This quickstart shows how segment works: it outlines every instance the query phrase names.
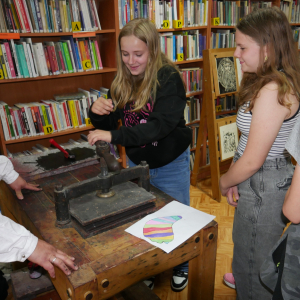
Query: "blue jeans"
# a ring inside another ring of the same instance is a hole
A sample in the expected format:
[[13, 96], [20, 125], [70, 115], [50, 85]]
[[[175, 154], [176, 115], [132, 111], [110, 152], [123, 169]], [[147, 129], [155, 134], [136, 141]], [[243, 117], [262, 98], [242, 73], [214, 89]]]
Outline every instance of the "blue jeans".
[[[190, 206], [190, 171], [189, 167], [190, 163], [190, 151], [189, 146], [180, 156], [170, 163], [162, 167], [154, 169], [150, 169], [150, 183], [157, 188], [184, 204]], [[188, 272], [188, 262], [186, 262], [174, 268], [174, 269], [179, 271]], [[129, 167], [133, 167], [136, 166], [129, 158]]]
[[[290, 158], [278, 158], [276, 159], [266, 160], [260, 169], [248, 179], [238, 185], [239, 198], [237, 207], [235, 211], [232, 238], [233, 236], [234, 249], [232, 267], [233, 273], [236, 283], [237, 299], [242, 300], [262, 300], [271, 299], [272, 295], [262, 284], [259, 275], [260, 268], [272, 248], [279, 239], [286, 225], [287, 220], [282, 213], [282, 207], [287, 189], [289, 188], [294, 169]], [[237, 153], [234, 158], [235, 162], [239, 157]]]

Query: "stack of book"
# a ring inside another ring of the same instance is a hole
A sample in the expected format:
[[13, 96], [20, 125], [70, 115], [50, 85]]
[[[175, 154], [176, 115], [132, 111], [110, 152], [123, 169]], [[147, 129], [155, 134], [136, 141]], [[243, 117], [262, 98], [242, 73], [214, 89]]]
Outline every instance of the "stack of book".
[[178, 61], [180, 57], [179, 55], [181, 54], [181, 60], [189, 60], [198, 59], [202, 58], [202, 52], [206, 47], [206, 36], [204, 36], [197, 30], [191, 30], [193, 31], [173, 32], [168, 32], [160, 34], [161, 51], [172, 61]]
[[100, 90], [90, 89], [90, 91], [79, 89], [77, 93], [66, 94], [62, 95], [54, 95], [54, 100], [41, 100], [40, 102], [18, 103], [11, 107], [6, 103], [0, 100], [0, 116], [5, 139], [6, 141], [21, 138], [33, 136], [43, 135], [68, 129], [82, 127], [90, 125], [90, 120], [88, 114], [90, 106], [100, 96], [107, 97], [108, 88], [100, 88]]
[[202, 85], [203, 69], [199, 68], [200, 67], [196, 67], [194, 68], [186, 68], [180, 69], [181, 74], [186, 87], [186, 92], [189, 93], [193, 92], [202, 91]]
[[100, 30], [101, 28], [95, 0], [13, 0], [0, 0], [0, 32], [40, 33], [55, 32], [72, 32], [72, 22], [81, 22], [76, 25], [76, 30], [91, 31]]
[[98, 45], [97, 38], [75, 39], [71, 36], [62, 36], [60, 41], [56, 42], [32, 43], [31, 38], [22, 38], [18, 41], [10, 40], [3, 40], [0, 43], [0, 68], [5, 79], [28, 78], [40, 76], [57, 75], [66, 73], [70, 73], [102, 69], [102, 62]]
[[272, 7], [272, 2], [258, 1], [253, 1], [248, 0], [242, 1], [231, 1], [217, 0], [213, 0], [212, 3], [211, 18], [219, 18], [220, 22], [219, 25], [236, 26], [238, 21], [243, 17], [255, 9], [260, 8]]
[[156, 24], [157, 29], [161, 29], [165, 28], [164, 21], [169, 21], [170, 28], [173, 28], [173, 20], [181, 20], [182, 24], [182, 27], [186, 27], [203, 26], [207, 25], [208, 9], [208, 0], [119, 0], [119, 19], [120, 29], [131, 20], [137, 18], [148, 18]]

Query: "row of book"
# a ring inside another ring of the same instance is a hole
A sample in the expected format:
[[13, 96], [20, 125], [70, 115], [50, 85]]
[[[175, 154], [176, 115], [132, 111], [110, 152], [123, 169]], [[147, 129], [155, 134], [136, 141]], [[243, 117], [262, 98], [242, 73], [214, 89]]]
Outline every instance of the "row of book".
[[210, 47], [210, 48], [214, 49], [219, 48], [229, 48], [236, 47], [235, 34], [235, 32], [230, 32], [230, 30], [228, 29], [221, 29], [223, 30], [218, 29], [217, 32], [211, 32]]
[[193, 31], [174, 32], [170, 32], [162, 33], [160, 37], [161, 51], [171, 60], [175, 62], [182, 60], [190, 60], [199, 59], [203, 57], [202, 51], [206, 48], [206, 36], [204, 36], [197, 30], [191, 30]]
[[3, 40], [0, 44], [0, 79], [31, 78], [41, 76], [55, 75], [93, 70], [103, 69], [97, 38], [75, 39], [71, 36], [62, 36], [60, 41], [56, 42], [32, 43], [31, 38], [22, 38], [18, 41], [10, 40]]
[[[30, 149], [31, 150], [26, 150], [18, 152], [12, 153], [7, 149], [8, 157], [10, 158], [14, 158], [32, 155], [42, 154], [43, 152], [47, 152], [51, 151], [55, 149], [56, 150], [51, 144], [49, 148], [41, 144], [37, 143], [37, 144]], [[60, 146], [65, 149], [69, 147], [73, 148], [77, 146], [83, 146], [88, 144], [89, 143], [81, 138], [77, 140], [69, 139], [69, 141], [65, 143], [60, 143]], [[110, 153], [115, 156], [116, 159], [119, 159], [120, 157], [117, 147], [114, 145], [110, 144]]]
[[240, 19], [252, 11], [259, 8], [264, 8], [272, 6], [272, 2], [245, 0], [247, 1], [237, 1], [217, 0], [213, 0], [212, 3], [211, 18], [219, 18], [219, 24], [218, 25], [235, 26]]
[[173, 28], [173, 20], [181, 20], [181, 26], [186, 27], [203, 26], [207, 25], [208, 9], [208, 0], [119, 0], [118, 4], [119, 12], [119, 19], [120, 29], [124, 27], [130, 20], [137, 18], [149, 18], [156, 25], [157, 29], [167, 28], [164, 21], [169, 21], [169, 28]]
[[186, 123], [187, 124], [188, 124], [197, 120], [200, 120], [200, 116], [202, 104], [202, 96], [200, 96], [197, 98], [193, 96], [191, 96], [187, 98], [187, 103], [184, 112], [184, 116]]
[[73, 128], [82, 127], [90, 125], [90, 120], [88, 114], [89, 109], [92, 103], [100, 96], [107, 98], [108, 89], [102, 87], [98, 90], [90, 88], [90, 91], [84, 90], [79, 88], [77, 93], [66, 94], [62, 95], [55, 95], [53, 100], [41, 100], [40, 102], [20, 103], [16, 103], [12, 106], [10, 106], [6, 103], [0, 100], [0, 116], [5, 139], [6, 141], [25, 137], [43, 135]]
[[189, 93], [200, 91], [202, 91], [202, 85], [203, 73], [203, 69], [199, 68], [200, 67], [197, 67], [193, 68], [186, 68], [180, 69], [181, 74], [186, 87], [186, 92]]
[[221, 96], [216, 98], [215, 101], [216, 112], [231, 111], [236, 110], [237, 108], [238, 98], [238, 94], [230, 94], [232, 95], [228, 95], [221, 97]]
[[80, 22], [75, 25], [77, 31], [94, 31], [102, 28], [101, 27], [95, 0], [0, 0], [0, 32], [40, 33], [57, 32], [69, 32], [73, 31], [72, 26], [72, 22]]
[[300, 3], [297, 2], [299, 1], [281, 1], [280, 4], [280, 9], [286, 14], [287, 18], [290, 23], [300, 23]]

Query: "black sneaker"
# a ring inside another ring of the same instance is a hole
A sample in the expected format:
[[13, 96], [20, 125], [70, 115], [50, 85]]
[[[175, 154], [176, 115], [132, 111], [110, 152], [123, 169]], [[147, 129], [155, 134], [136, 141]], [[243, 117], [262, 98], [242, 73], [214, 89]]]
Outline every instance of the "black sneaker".
[[186, 272], [175, 270], [173, 270], [173, 274], [171, 282], [171, 287], [173, 291], [178, 292], [182, 291], [187, 285], [188, 283], [188, 273]]
[[154, 286], [155, 277], [149, 277], [151, 278], [147, 278], [147, 279], [143, 281], [146, 285], [146, 286], [152, 290], [153, 290]]

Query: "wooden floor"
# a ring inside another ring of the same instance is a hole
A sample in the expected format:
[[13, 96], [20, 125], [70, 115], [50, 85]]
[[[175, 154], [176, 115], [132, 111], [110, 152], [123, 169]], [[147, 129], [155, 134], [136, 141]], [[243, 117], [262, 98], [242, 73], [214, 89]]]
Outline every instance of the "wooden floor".
[[[236, 294], [235, 290], [228, 287], [223, 283], [223, 275], [227, 272], [231, 272], [231, 266], [233, 249], [232, 236], [232, 228], [234, 212], [234, 208], [228, 205], [225, 196], [220, 203], [214, 200], [210, 196], [210, 180], [209, 180], [198, 183], [198, 187], [191, 186], [190, 191], [191, 206], [202, 211], [216, 216], [215, 220], [218, 224], [218, 238], [217, 255], [216, 270], [215, 283], [214, 300], [236, 300]], [[172, 271], [170, 270], [159, 275], [155, 280], [154, 292], [163, 300], [187, 300], [187, 289], [186, 289], [179, 293], [173, 292], [170, 288], [170, 279], [172, 275]], [[200, 299], [204, 300], [208, 299]]]

